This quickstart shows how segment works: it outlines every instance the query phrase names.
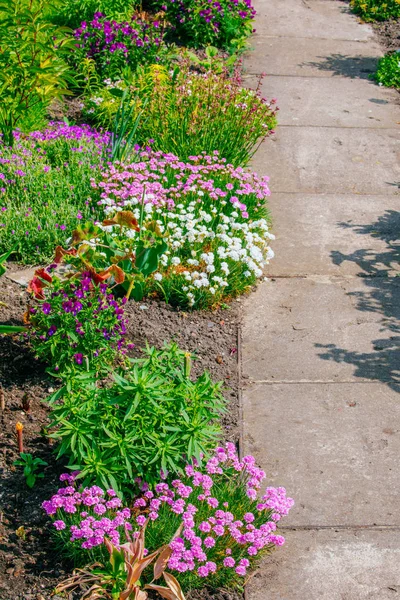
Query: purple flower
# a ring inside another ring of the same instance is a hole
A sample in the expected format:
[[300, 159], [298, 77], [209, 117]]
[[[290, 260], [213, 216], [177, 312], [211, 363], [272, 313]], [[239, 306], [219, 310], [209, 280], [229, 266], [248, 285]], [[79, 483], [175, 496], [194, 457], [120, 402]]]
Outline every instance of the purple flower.
[[81, 353], [76, 353], [75, 355], [74, 353], [74, 358], [77, 364], [80, 365], [82, 364], [83, 360], [83, 354]]
[[51, 306], [50, 303], [46, 302], [44, 304], [43, 302], [42, 309], [43, 313], [47, 315], [50, 314], [51, 310]]

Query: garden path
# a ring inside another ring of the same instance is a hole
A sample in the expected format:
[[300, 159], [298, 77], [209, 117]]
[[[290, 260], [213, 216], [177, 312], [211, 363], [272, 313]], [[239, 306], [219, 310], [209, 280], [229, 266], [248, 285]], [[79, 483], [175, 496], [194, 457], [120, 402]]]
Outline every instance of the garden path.
[[277, 255], [268, 268], [269, 283], [263, 283], [245, 302], [241, 357], [244, 450], [253, 454], [266, 471], [270, 485], [283, 485], [297, 503], [280, 528], [288, 543], [266, 560], [247, 588], [248, 600], [388, 600], [400, 598], [400, 475], [398, 464], [400, 449], [400, 293], [399, 260], [400, 198], [399, 145], [400, 99], [394, 91], [379, 87], [368, 79], [381, 53], [369, 25], [362, 24], [349, 12], [348, 4], [339, 0], [257, 0], [257, 33], [253, 39], [254, 50], [245, 61], [248, 85], [254, 85], [256, 73], [268, 72], [262, 88], [265, 96], [278, 98], [280, 124], [274, 141], [268, 140], [257, 153], [252, 165], [259, 173], [271, 176], [271, 211], [277, 239], [273, 247]]

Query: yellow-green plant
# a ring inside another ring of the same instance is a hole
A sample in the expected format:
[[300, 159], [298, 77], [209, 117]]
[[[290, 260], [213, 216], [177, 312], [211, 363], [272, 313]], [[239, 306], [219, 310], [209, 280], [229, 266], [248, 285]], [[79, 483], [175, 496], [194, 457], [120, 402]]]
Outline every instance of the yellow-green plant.
[[351, 5], [354, 12], [362, 17], [363, 21], [384, 21], [393, 18], [395, 19], [400, 17], [400, 0], [351, 0]]
[[12, 147], [14, 140], [14, 131], [16, 127], [22, 128], [26, 119], [34, 127], [35, 120], [42, 120], [44, 112], [53, 99], [68, 94], [68, 85], [72, 80], [68, 65], [64, 60], [65, 53], [74, 46], [74, 40], [67, 29], [51, 25], [48, 21], [49, 4], [45, 0], [0, 0], [0, 131], [3, 136], [3, 142]]

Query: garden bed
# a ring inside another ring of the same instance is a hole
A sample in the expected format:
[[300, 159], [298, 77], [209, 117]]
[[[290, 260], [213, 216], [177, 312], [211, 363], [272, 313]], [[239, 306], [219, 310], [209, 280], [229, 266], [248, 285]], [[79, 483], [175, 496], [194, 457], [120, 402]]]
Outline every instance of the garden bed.
[[386, 52], [399, 50], [400, 46], [400, 20], [391, 20], [389, 21], [374, 23], [373, 27], [378, 37], [379, 41], [383, 47]]
[[[17, 337], [2, 337], [0, 351], [0, 382], [4, 390], [6, 408], [1, 414], [2, 444], [0, 463], [1, 493], [0, 500], [1, 521], [0, 526], [0, 597], [4, 600], [41, 600], [49, 598], [57, 583], [68, 576], [67, 565], [59, 560], [49, 540], [50, 522], [41, 507], [41, 503], [52, 495], [57, 487], [59, 474], [63, 472], [62, 465], [56, 462], [48, 439], [41, 434], [48, 421], [48, 411], [45, 401], [51, 388], [56, 388], [56, 381], [45, 373], [45, 367], [35, 360], [26, 344], [18, 342]], [[225, 383], [224, 394], [230, 404], [223, 420], [225, 439], [239, 444], [239, 417], [237, 358], [240, 303], [234, 302], [226, 309], [213, 312], [179, 312], [159, 301], [129, 302], [126, 311], [129, 321], [128, 336], [135, 344], [134, 355], [140, 355], [140, 349], [147, 343], [161, 347], [164, 341], [175, 339], [180, 347], [193, 353], [196, 358], [193, 362], [194, 375], [208, 369], [214, 379]], [[16, 420], [24, 424], [24, 442], [27, 451], [47, 462], [44, 479], [40, 480], [33, 489], [27, 488], [21, 472], [11, 465], [18, 457], [15, 433]], [[8, 306], [0, 308], [1, 321], [20, 325], [28, 296], [19, 285], [6, 278], [0, 280], [0, 300]], [[224, 591], [211, 597], [220, 600], [236, 600], [240, 595]], [[32, 402], [29, 414], [21, 409], [24, 396]], [[202, 592], [188, 598], [207, 599], [207, 593]]]

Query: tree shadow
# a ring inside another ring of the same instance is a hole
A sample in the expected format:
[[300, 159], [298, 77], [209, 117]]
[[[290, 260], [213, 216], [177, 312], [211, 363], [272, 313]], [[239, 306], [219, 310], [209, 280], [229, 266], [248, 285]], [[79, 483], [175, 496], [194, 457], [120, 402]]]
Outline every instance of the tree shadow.
[[332, 73], [333, 76], [342, 76], [354, 79], [370, 79], [370, 75], [375, 73], [379, 58], [372, 56], [354, 56], [337, 53], [327, 56], [316, 57], [321, 61], [313, 61], [301, 63], [299, 66], [310, 67], [323, 71]]
[[333, 344], [324, 345], [316, 343], [316, 347], [326, 349], [319, 356], [325, 360], [354, 365], [356, 377], [384, 382], [393, 389], [400, 393], [400, 278], [399, 274], [400, 256], [400, 212], [388, 209], [374, 224], [360, 225], [349, 222], [341, 222], [337, 225], [342, 228], [350, 228], [357, 234], [380, 240], [385, 244], [384, 249], [377, 251], [371, 248], [362, 249], [350, 254], [332, 250], [331, 257], [335, 265], [340, 265], [347, 260], [354, 263], [361, 269], [359, 274], [363, 279], [365, 290], [354, 292], [347, 294], [355, 299], [357, 311], [380, 314], [379, 324], [380, 331], [387, 334], [380, 339], [371, 340], [373, 351], [369, 353], [363, 353], [340, 348]]

